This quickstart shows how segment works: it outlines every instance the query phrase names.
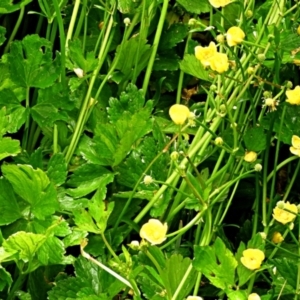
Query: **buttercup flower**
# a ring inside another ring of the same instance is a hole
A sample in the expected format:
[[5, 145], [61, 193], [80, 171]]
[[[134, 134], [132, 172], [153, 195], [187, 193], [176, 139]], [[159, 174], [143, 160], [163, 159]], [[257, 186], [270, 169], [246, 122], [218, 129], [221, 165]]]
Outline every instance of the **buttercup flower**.
[[230, 47], [235, 46], [241, 43], [245, 37], [245, 35], [244, 31], [240, 28], [236, 26], [232, 26], [234, 27], [229, 28], [227, 32], [226, 37], [227, 43]]
[[272, 242], [276, 244], [281, 243], [284, 239], [280, 232], [274, 232], [273, 236], [272, 237]]
[[260, 296], [256, 293], [253, 293], [248, 296], [248, 300], [261, 300]]
[[265, 257], [264, 252], [258, 249], [252, 249], [250, 248], [243, 251], [243, 256], [241, 257], [241, 261], [243, 265], [247, 268], [251, 270], [259, 269]]
[[203, 298], [198, 296], [188, 296], [186, 300], [203, 300]]
[[[280, 208], [277, 205], [273, 210], [273, 218], [284, 225], [294, 220], [298, 211], [297, 207], [295, 204], [291, 204], [288, 202], [287, 201], [284, 205], [284, 209]], [[294, 214], [287, 211], [289, 211], [296, 213]], [[287, 210], [284, 210], [285, 209]]]
[[166, 236], [167, 230], [168, 228], [167, 223], [162, 224], [159, 220], [155, 219], [151, 219], [141, 227], [140, 234], [141, 238], [145, 239], [151, 243], [151, 245], [156, 245], [160, 244], [166, 240]]
[[228, 70], [229, 66], [228, 58], [226, 54], [217, 52], [214, 56], [210, 58], [210, 66], [212, 70], [216, 71], [221, 74], [222, 73]]
[[232, 1], [228, 0], [209, 0], [210, 4], [214, 7], [216, 8], [223, 7], [227, 5]]
[[184, 124], [187, 119], [190, 115], [190, 111], [189, 108], [184, 105], [178, 104], [174, 104], [176, 105], [172, 105], [169, 110], [169, 114], [172, 120], [175, 124], [180, 125]]
[[245, 161], [251, 163], [257, 160], [257, 153], [253, 151], [249, 151], [245, 153], [244, 159]]
[[272, 112], [278, 109], [275, 107], [279, 105], [279, 101], [271, 98], [266, 98], [264, 101], [263, 107], [267, 107], [270, 112]]
[[300, 157], [300, 137], [299, 137], [295, 135], [293, 135], [292, 138], [292, 147], [290, 147], [290, 152], [295, 155]]
[[296, 86], [294, 90], [290, 90], [286, 91], [286, 95], [288, 99], [285, 101], [291, 104], [292, 105], [300, 105], [300, 86]]
[[195, 55], [198, 60], [200, 60], [200, 61], [204, 67], [206, 67], [210, 66], [210, 59], [217, 53], [217, 49], [215, 44], [214, 42], [210, 42], [209, 46], [206, 47], [198, 46], [195, 47]]

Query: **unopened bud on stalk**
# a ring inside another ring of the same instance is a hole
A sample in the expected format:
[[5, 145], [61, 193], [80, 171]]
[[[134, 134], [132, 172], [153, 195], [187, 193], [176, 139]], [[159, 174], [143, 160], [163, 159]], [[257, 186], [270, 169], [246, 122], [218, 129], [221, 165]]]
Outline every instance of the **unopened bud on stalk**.
[[264, 91], [263, 93], [263, 97], [266, 98], [272, 98], [272, 92], [268, 91]]
[[287, 81], [286, 83], [286, 87], [290, 89], [293, 88], [293, 83], [291, 81]]
[[153, 179], [150, 175], [146, 175], [144, 178], [143, 183], [146, 185], [151, 185], [149, 184], [153, 183]]
[[225, 40], [225, 39], [224, 35], [220, 34], [215, 37], [217, 38], [215, 38], [218, 43], [223, 44], [224, 44]]
[[269, 42], [273, 40], [275, 38], [273, 34], [269, 34], [268, 36], [268, 40]]
[[194, 26], [198, 23], [196, 19], [195, 18], [191, 18], [188, 22], [189, 27], [190, 26]]
[[177, 151], [173, 151], [170, 155], [171, 160], [173, 161], [177, 161], [179, 157], [179, 153]]
[[260, 62], [263, 62], [266, 58], [264, 54], [259, 54], [258, 53], [257, 58]]
[[260, 164], [256, 164], [254, 167], [254, 168], [256, 172], [260, 172], [262, 169], [262, 165]]
[[215, 140], [215, 144], [219, 146], [223, 144], [223, 139], [221, 137], [217, 137]]
[[253, 15], [253, 11], [249, 10], [248, 9], [245, 13], [246, 18], [248, 19], [252, 17]]
[[283, 201], [278, 201], [276, 204], [277, 207], [281, 209], [284, 209], [285, 206], [285, 202]]
[[217, 86], [215, 85], [211, 85], [210, 88], [211, 91], [215, 92], [217, 90]]
[[131, 22], [130, 17], [129, 19], [128, 17], [123, 20], [123, 21], [126, 27], [129, 26]]
[[248, 67], [247, 69], [247, 73], [250, 75], [252, 75], [254, 73], [255, 69], [252, 67]]
[[261, 232], [258, 234], [260, 234], [263, 240], [264, 240], [268, 237], [267, 236], [265, 232]]
[[298, 26], [297, 30], [297, 34], [300, 35], [300, 26]]

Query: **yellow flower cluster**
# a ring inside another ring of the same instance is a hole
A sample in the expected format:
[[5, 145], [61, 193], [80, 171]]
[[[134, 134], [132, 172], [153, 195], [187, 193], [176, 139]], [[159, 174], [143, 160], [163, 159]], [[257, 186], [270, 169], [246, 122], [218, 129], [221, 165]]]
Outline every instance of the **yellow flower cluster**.
[[252, 249], [250, 248], [243, 251], [243, 256], [241, 257], [241, 261], [243, 265], [247, 268], [251, 270], [259, 269], [265, 257], [264, 252], [258, 249]]
[[273, 218], [277, 221], [285, 225], [286, 224], [293, 221], [295, 219], [296, 215], [298, 212], [297, 206], [294, 204], [290, 204], [291, 203], [287, 202], [281, 207], [276, 206], [273, 210]]
[[222, 73], [228, 70], [229, 66], [228, 58], [226, 54], [217, 52], [217, 50], [216, 46], [214, 42], [210, 42], [209, 46], [206, 47], [198, 46], [195, 47], [195, 55], [197, 59], [201, 62], [204, 67], [209, 67], [213, 70], [219, 72], [217, 73]]
[[299, 137], [295, 135], [293, 135], [292, 138], [292, 147], [290, 147], [290, 152], [295, 155], [300, 157], [300, 137]]
[[151, 243], [151, 245], [156, 245], [160, 244], [166, 240], [166, 235], [168, 227], [166, 223], [162, 224], [159, 220], [155, 219], [151, 219], [141, 227], [140, 234], [141, 238], [145, 239]]

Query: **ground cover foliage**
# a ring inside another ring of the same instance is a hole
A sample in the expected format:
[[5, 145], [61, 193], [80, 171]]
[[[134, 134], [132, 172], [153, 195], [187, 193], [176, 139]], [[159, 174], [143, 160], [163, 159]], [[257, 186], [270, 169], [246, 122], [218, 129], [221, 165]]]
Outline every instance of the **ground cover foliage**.
[[299, 195], [300, 139], [300, 88], [299, 78], [300, 20], [298, 2], [284, 0], [250, 1], [208, 0], [199, 1], [105, 0], [1, 0], [0, 8], [0, 298], [25, 300], [160, 299], [176, 300], [215, 299], [247, 300], [300, 299]]

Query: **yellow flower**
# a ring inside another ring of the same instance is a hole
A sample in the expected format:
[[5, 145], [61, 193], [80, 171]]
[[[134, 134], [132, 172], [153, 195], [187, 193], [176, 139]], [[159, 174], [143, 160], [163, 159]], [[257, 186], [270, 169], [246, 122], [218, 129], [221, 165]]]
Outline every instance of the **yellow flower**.
[[292, 105], [300, 105], [300, 86], [296, 86], [294, 90], [290, 90], [286, 91], [286, 95], [288, 99], [285, 101], [291, 104]]
[[280, 232], [274, 232], [272, 238], [272, 242], [276, 244], [281, 243], [284, 239]]
[[253, 151], [249, 151], [245, 153], [244, 159], [245, 161], [251, 163], [255, 161], [256, 161], [257, 157], [257, 153]]
[[168, 227], [166, 223], [162, 224], [159, 220], [155, 219], [151, 219], [141, 227], [140, 234], [141, 238], [145, 239], [151, 243], [152, 245], [156, 245], [160, 244], [165, 241]]
[[248, 300], [261, 300], [260, 296], [256, 293], [253, 293], [248, 296]]
[[[287, 201], [284, 205], [284, 209], [282, 209], [277, 206], [273, 209], [273, 218], [279, 222], [283, 224], [286, 224], [294, 220], [298, 211], [297, 207], [295, 204], [291, 204], [288, 202]], [[289, 211], [296, 213], [294, 214], [287, 211]]]
[[175, 124], [180, 125], [184, 124], [187, 119], [190, 115], [190, 111], [189, 108], [183, 105], [179, 104], [174, 104], [176, 105], [172, 105], [169, 110], [169, 114], [172, 120]]
[[226, 54], [217, 52], [214, 56], [210, 58], [210, 65], [211, 69], [218, 72], [218, 73], [222, 73], [228, 70], [229, 66], [228, 58]]
[[290, 152], [295, 155], [300, 157], [300, 137], [299, 137], [295, 135], [293, 135], [292, 138], [292, 147], [290, 147]]
[[203, 300], [203, 298], [198, 296], [188, 296], [186, 300]]
[[210, 59], [217, 53], [217, 49], [215, 44], [214, 42], [210, 42], [209, 46], [206, 47], [198, 46], [195, 47], [195, 55], [198, 60], [200, 60], [200, 61], [204, 67], [206, 67], [210, 66]]
[[226, 37], [227, 43], [230, 47], [235, 46], [241, 43], [242, 43], [243, 39], [245, 38], [245, 34], [243, 30], [236, 26], [234, 26], [228, 29]]
[[210, 4], [214, 7], [216, 8], [223, 7], [227, 5], [232, 1], [228, 0], [209, 0]]
[[243, 265], [247, 268], [251, 270], [259, 269], [261, 265], [261, 264], [265, 257], [264, 252], [258, 249], [252, 249], [250, 248], [243, 251], [243, 256], [241, 257], [241, 261]]

